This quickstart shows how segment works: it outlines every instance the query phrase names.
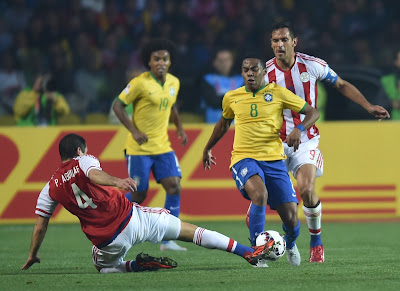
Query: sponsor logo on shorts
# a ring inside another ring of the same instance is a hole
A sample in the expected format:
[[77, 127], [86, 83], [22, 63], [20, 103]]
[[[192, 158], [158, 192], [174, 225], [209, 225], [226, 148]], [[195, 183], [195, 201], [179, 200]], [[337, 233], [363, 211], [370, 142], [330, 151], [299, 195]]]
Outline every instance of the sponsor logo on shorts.
[[242, 177], [246, 176], [246, 175], [248, 172], [248, 170], [246, 166], [245, 168], [241, 170], [241, 173]]

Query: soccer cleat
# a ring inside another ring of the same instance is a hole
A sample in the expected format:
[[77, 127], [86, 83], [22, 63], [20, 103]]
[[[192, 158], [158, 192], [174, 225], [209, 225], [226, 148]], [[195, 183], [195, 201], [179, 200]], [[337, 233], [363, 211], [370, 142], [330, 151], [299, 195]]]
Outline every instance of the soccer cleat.
[[319, 245], [315, 247], [310, 247], [310, 257], [309, 262], [313, 262], [322, 263], [324, 262], [324, 249], [323, 245]]
[[289, 262], [292, 266], [299, 266], [301, 262], [301, 257], [296, 244], [293, 246], [294, 247], [290, 249], [286, 248], [287, 258]]
[[179, 246], [178, 244], [173, 241], [169, 241], [165, 243], [161, 243], [160, 248], [161, 251], [171, 250], [176, 251], [187, 251], [187, 248]]
[[268, 267], [268, 266], [265, 261], [270, 250], [272, 249], [274, 242], [273, 240], [269, 240], [269, 241], [264, 244], [265, 245], [251, 247], [254, 249], [254, 252], [244, 257], [253, 267]]
[[174, 268], [178, 266], [177, 262], [167, 257], [154, 257], [147, 254], [141, 253], [137, 255], [136, 259], [136, 263], [145, 270], [150, 271], [155, 271], [159, 269], [167, 269]]

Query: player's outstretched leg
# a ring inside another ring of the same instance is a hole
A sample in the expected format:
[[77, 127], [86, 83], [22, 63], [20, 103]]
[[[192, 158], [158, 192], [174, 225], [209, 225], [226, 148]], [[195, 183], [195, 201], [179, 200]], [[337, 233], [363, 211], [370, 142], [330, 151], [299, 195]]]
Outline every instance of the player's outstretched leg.
[[301, 257], [296, 244], [295, 242], [300, 232], [300, 221], [298, 221], [298, 225], [294, 228], [290, 228], [283, 224], [283, 230], [285, 231], [285, 235], [284, 238], [286, 242], [286, 248], [287, 258], [289, 262], [292, 266], [299, 266], [301, 262]]
[[313, 262], [322, 263], [324, 262], [324, 248], [321, 239], [321, 225], [322, 205], [319, 200], [318, 203], [313, 207], [307, 207], [303, 205], [303, 210], [305, 215], [309, 230], [311, 238], [310, 243], [310, 255], [309, 262]]
[[273, 245], [273, 241], [269, 241], [265, 244], [261, 246], [257, 247], [251, 247], [245, 246], [230, 238], [220, 233], [199, 227], [198, 226], [194, 233], [193, 242], [194, 244], [210, 249], [217, 249], [233, 253], [243, 258], [249, 262], [252, 266], [257, 267], [269, 267], [266, 263], [266, 255], [268, 251]]

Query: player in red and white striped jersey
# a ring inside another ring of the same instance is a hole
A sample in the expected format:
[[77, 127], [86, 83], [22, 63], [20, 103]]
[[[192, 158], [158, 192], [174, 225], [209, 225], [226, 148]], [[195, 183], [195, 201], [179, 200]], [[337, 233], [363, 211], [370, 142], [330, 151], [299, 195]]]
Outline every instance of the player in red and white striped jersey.
[[137, 256], [135, 261], [124, 261], [125, 255], [132, 246], [146, 241], [157, 243], [163, 240], [177, 240], [191, 242], [206, 248], [217, 249], [233, 253], [244, 258], [252, 265], [256, 267], [268, 267], [265, 263], [265, 259], [273, 245], [272, 240], [261, 246], [252, 248], [241, 244], [225, 235], [186, 223], [174, 216], [166, 208], [156, 208], [144, 207], [129, 201], [116, 187], [131, 191], [136, 191], [136, 182], [130, 178], [121, 179], [110, 175], [103, 171], [97, 158], [87, 154], [87, 148], [85, 140], [81, 136], [74, 134], [68, 134], [61, 139], [59, 148], [62, 164], [56, 171], [39, 195], [35, 212], [39, 215], [33, 232], [30, 250], [28, 258], [22, 269], [26, 270], [39, 261], [38, 251], [45, 237], [50, 217], [59, 203], [71, 213], [79, 218], [82, 230], [93, 244], [92, 251], [93, 262], [96, 268], [102, 273], [125, 272], [135, 272], [165, 268], [173, 268], [177, 266], [176, 262], [166, 257], [156, 258], [142, 253]]
[[[388, 111], [381, 106], [370, 104], [362, 94], [355, 86], [339, 77], [324, 60], [295, 51], [298, 40], [289, 22], [281, 22], [274, 25], [271, 35], [271, 44], [275, 57], [266, 62], [267, 73], [265, 78], [267, 83], [276, 83], [290, 90], [304, 100], [313, 107], [317, 108], [318, 95], [317, 80], [335, 88], [346, 97], [362, 106], [365, 110], [379, 119], [390, 118]], [[304, 115], [285, 109], [283, 123], [280, 134], [282, 139], [287, 157], [286, 164], [288, 169], [297, 180], [297, 187], [303, 200], [303, 208], [311, 236], [310, 251], [310, 262], [324, 262], [324, 251], [320, 236], [321, 230], [321, 204], [319, 198], [315, 192], [315, 179], [323, 174], [323, 157], [318, 147], [319, 141], [319, 129], [314, 125], [307, 130], [302, 130], [300, 148], [296, 151], [286, 145], [285, 141], [287, 136], [294, 130], [301, 130], [297, 127], [304, 118]]]

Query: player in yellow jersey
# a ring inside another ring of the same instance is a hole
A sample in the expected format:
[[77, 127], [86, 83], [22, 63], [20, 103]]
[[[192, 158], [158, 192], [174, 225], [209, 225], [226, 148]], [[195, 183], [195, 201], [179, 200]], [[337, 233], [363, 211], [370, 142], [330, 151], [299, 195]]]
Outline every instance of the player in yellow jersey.
[[[157, 182], [161, 183], [166, 192], [165, 208], [169, 210], [174, 216], [179, 217], [180, 207], [180, 194], [181, 188], [180, 184], [181, 172], [178, 160], [171, 146], [168, 135], [168, 126], [170, 119], [176, 125], [178, 138], [182, 139], [181, 144], [186, 145], [187, 137], [184, 131], [175, 105], [180, 85], [179, 79], [167, 72], [174, 60], [175, 50], [174, 44], [167, 40], [155, 39], [150, 41], [143, 47], [141, 55], [142, 61], [147, 67], [149, 71], [143, 73], [130, 81], [126, 87], [120, 94], [113, 106], [113, 110], [120, 121], [129, 131], [125, 146], [125, 151], [129, 176], [137, 182], [137, 192], [133, 192], [129, 198], [140, 204], [146, 199], [149, 182], [149, 176], [151, 170]], [[172, 241], [161, 243], [160, 250], [187, 250]], [[129, 104], [133, 104], [132, 122], [124, 109]]]
[[222, 116], [215, 126], [212, 134], [203, 152], [203, 161], [204, 169], [210, 169], [211, 165], [215, 163], [215, 158], [210, 151], [229, 129], [233, 119], [235, 119], [235, 135], [230, 167], [232, 174], [237, 186], [244, 198], [252, 201], [249, 217], [250, 240], [253, 246], [257, 237], [265, 228], [265, 213], [267, 203], [272, 209], [276, 209], [283, 222], [289, 263], [295, 266], [300, 265], [301, 258], [295, 242], [300, 232], [300, 224], [297, 214], [297, 208], [298, 200], [283, 160], [286, 158], [279, 134], [283, 118], [283, 109], [289, 109], [306, 115], [304, 119], [288, 136], [286, 140], [287, 144], [297, 150], [300, 143], [301, 132], [315, 123], [319, 116], [318, 111], [303, 100], [285, 88], [273, 83], [266, 84], [264, 79], [266, 69], [263, 61], [253, 55], [244, 59], [242, 63], [242, 76], [245, 82], [245, 86], [226, 93], [222, 102]]

